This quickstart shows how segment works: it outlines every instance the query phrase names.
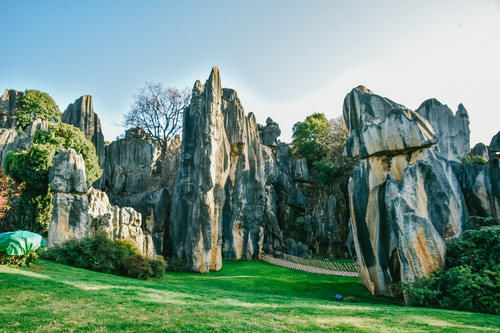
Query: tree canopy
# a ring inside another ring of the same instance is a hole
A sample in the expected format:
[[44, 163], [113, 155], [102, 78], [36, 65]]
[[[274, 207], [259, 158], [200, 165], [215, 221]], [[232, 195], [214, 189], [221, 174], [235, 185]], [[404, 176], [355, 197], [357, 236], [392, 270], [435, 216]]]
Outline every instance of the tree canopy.
[[17, 124], [19, 128], [24, 129], [37, 118], [57, 122], [61, 121], [61, 113], [54, 101], [47, 93], [36, 90], [26, 90], [23, 96], [17, 101], [16, 118]]
[[162, 151], [162, 156], [166, 151], [168, 144], [173, 137], [182, 127], [182, 119], [184, 110], [188, 105], [190, 101], [191, 95], [188, 89], [180, 90], [176, 88], [166, 88], [160, 83], [146, 83], [145, 87], [141, 89], [140, 93], [136, 96], [130, 112], [125, 115], [125, 125], [129, 127], [137, 127], [141, 128], [148, 134], [157, 139]]

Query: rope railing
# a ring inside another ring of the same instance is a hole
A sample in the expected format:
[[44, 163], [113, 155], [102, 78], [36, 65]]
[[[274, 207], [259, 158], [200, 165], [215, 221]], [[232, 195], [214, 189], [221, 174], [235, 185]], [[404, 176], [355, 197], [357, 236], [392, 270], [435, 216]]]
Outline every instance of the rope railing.
[[262, 260], [271, 264], [292, 269], [318, 274], [357, 277], [359, 276], [356, 263], [350, 262], [336, 262], [325, 259], [306, 259], [285, 254], [282, 258], [277, 258], [267, 255], [262, 256]]

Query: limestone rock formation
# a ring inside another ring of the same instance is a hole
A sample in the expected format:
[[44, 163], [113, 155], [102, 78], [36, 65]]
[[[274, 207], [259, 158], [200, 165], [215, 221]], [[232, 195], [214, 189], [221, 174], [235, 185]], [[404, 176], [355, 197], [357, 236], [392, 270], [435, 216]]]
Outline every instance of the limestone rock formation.
[[8, 128], [6, 129], [0, 128], [0, 161], [2, 166], [8, 152], [13, 151], [20, 151], [29, 149], [33, 141], [34, 135], [37, 130], [48, 130], [49, 122], [45, 120], [35, 119], [23, 132], [19, 134], [16, 128]]
[[266, 121], [266, 126], [259, 126], [261, 143], [267, 146], [274, 146], [278, 143], [277, 138], [281, 135], [281, 131], [277, 123], [272, 120], [272, 119], [268, 117]]
[[96, 153], [99, 158], [101, 166], [104, 155], [104, 137], [102, 132], [100, 120], [95, 111], [94, 113], [92, 96], [88, 95], [83, 95], [67, 107], [62, 116], [62, 122], [72, 125], [82, 130], [88, 140], [90, 140], [94, 145], [96, 149]]
[[438, 141], [429, 122], [413, 111], [386, 98], [374, 94], [359, 87], [352, 90], [345, 98], [343, 112], [345, 121], [350, 133], [346, 143], [346, 156], [364, 158], [375, 155], [395, 155], [401, 152], [405, 152], [431, 146]]
[[0, 128], [5, 129], [16, 129], [16, 117], [15, 113], [17, 108], [17, 103], [19, 98], [23, 96], [23, 92], [18, 91], [11, 89], [8, 90], [6, 89], [0, 99]]
[[90, 221], [90, 229], [91, 233], [95, 233], [101, 231], [105, 232], [110, 239], [127, 239], [132, 241], [143, 255], [153, 258], [156, 254], [154, 243], [150, 231], [142, 229], [142, 215], [131, 207], [120, 207], [111, 205], [106, 193], [90, 187], [88, 194], [89, 203], [88, 210], [88, 214]]
[[76, 153], [76, 151], [72, 149], [66, 149], [61, 151], [53, 157], [53, 166], [50, 170], [49, 176], [50, 180], [51, 190], [54, 192], [77, 193], [86, 193], [88, 189], [87, 188], [85, 172], [85, 164], [82, 155]]
[[48, 240], [48, 248], [58, 246], [70, 239], [80, 239], [90, 234], [90, 222], [88, 216], [88, 198], [86, 194], [87, 190], [85, 175], [85, 165], [82, 156], [77, 154], [72, 148], [67, 150], [63, 150], [54, 156], [53, 167], [49, 175], [49, 183], [53, 192], [52, 204], [53, 208], [51, 220], [49, 225]]
[[103, 175], [101, 179], [101, 189], [106, 191], [112, 204], [122, 207], [131, 207], [142, 214], [142, 226], [151, 233], [154, 241], [155, 251], [158, 255], [164, 253], [164, 244], [165, 230], [169, 223], [170, 198], [179, 160], [180, 139], [174, 139], [168, 149], [165, 162], [160, 160], [160, 148], [156, 140], [145, 133], [142, 129], [134, 128], [126, 131], [125, 137], [113, 142], [105, 147], [105, 161], [103, 167]]
[[461, 103], [459, 106], [455, 116], [447, 105], [443, 105], [437, 100], [433, 98], [423, 102], [416, 112], [428, 121], [433, 128], [438, 139], [435, 150], [438, 155], [449, 160], [458, 160], [469, 153], [470, 145], [469, 139], [470, 135], [469, 122], [469, 117], [466, 109]]
[[362, 158], [355, 167], [349, 185], [349, 195], [354, 243], [356, 249], [362, 283], [373, 293], [379, 295], [392, 295], [391, 282], [411, 282], [417, 277], [429, 274], [444, 264], [445, 240], [458, 236], [468, 225], [468, 212], [459, 184], [448, 161], [439, 157], [432, 146], [437, 142], [430, 124], [414, 112], [382, 97], [355, 89], [345, 97], [344, 116], [350, 133], [347, 152], [352, 156]]
[[473, 156], [478, 156], [482, 157], [487, 160], [489, 159], [488, 148], [485, 144], [481, 143], [478, 143], [472, 148], [470, 154]]
[[231, 149], [224, 128], [224, 116], [222, 112], [222, 91], [218, 69], [214, 67], [209, 78], [204, 85], [197, 81], [193, 88], [190, 106], [185, 110], [182, 140], [182, 157], [174, 189], [172, 208], [170, 233], [172, 238], [174, 253], [177, 257], [186, 261], [187, 268], [194, 271], [203, 272], [220, 269], [222, 265], [222, 218], [225, 195], [224, 187], [229, 173], [229, 164]]
[[499, 155], [500, 153], [500, 130], [492, 139], [489, 146], [488, 145], [489, 157], [492, 158], [493, 158]]

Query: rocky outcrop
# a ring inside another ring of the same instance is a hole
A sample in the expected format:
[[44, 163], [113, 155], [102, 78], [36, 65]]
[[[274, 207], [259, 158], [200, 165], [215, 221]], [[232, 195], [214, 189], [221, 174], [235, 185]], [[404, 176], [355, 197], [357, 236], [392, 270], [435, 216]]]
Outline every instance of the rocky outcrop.
[[427, 121], [416, 113], [403, 106], [383, 97], [370, 93], [363, 92], [362, 86], [352, 90], [344, 100], [344, 119], [351, 135], [346, 140], [346, 156], [364, 158], [375, 155], [396, 155], [400, 152], [406, 152], [424, 147], [429, 147], [438, 141], [431, 126]]
[[48, 130], [49, 122], [45, 120], [36, 119], [22, 132], [18, 132], [17, 128], [10, 128], [4, 129], [0, 128], [0, 161], [2, 165], [8, 153], [12, 151], [17, 151], [28, 150], [32, 143], [36, 130]]
[[161, 254], [165, 253], [164, 243], [165, 233], [168, 233], [170, 205], [170, 198], [179, 160], [180, 142], [179, 138], [172, 140], [167, 152], [165, 160], [160, 160], [160, 148], [156, 140], [146, 134], [142, 129], [134, 128], [126, 131], [124, 138], [113, 142], [105, 147], [106, 154], [101, 181], [101, 189], [106, 191], [112, 204], [122, 207], [131, 207], [141, 213], [143, 229], [151, 233], [156, 254]]
[[54, 157], [53, 164], [49, 174], [50, 187], [53, 194], [53, 210], [48, 233], [48, 247], [59, 246], [66, 241], [72, 239], [81, 239], [99, 232], [104, 232], [112, 239], [128, 239], [134, 242], [142, 254], [153, 257], [155, 253], [151, 233], [142, 229], [142, 215], [130, 207], [120, 207], [111, 205], [107, 196], [104, 192], [92, 188], [88, 190], [86, 182], [84, 159], [72, 149], [60, 150]]
[[0, 128], [5, 129], [16, 129], [16, 115], [15, 115], [17, 107], [17, 103], [19, 99], [23, 96], [23, 92], [18, 91], [11, 89], [8, 90], [6, 89], [0, 99]]
[[154, 243], [150, 231], [142, 229], [142, 215], [131, 207], [120, 207], [111, 205], [106, 193], [93, 188], [91, 188], [88, 193], [89, 206], [88, 207], [88, 214], [90, 221], [90, 229], [91, 233], [102, 232], [106, 233], [110, 239], [124, 239], [131, 240], [137, 247], [142, 254], [153, 258], [156, 254]]
[[500, 130], [492, 139], [489, 146], [488, 147], [489, 154], [489, 158], [493, 158], [497, 157], [500, 153]]
[[184, 113], [182, 143], [182, 156], [174, 190], [172, 207], [170, 232], [175, 256], [185, 261], [188, 269], [200, 272], [207, 272], [211, 270], [219, 270], [222, 266], [222, 218], [225, 195], [224, 187], [229, 173], [229, 165], [231, 150], [224, 128], [224, 116], [222, 112], [222, 91], [218, 69], [214, 67], [209, 78], [204, 85], [197, 81], [193, 87], [191, 103]]
[[417, 277], [429, 274], [444, 265], [445, 241], [460, 234], [468, 225], [468, 215], [466, 205], [459, 184], [448, 161], [439, 157], [432, 147], [437, 141], [432, 128], [427, 121], [414, 112], [387, 99], [359, 89], [355, 89], [346, 96], [344, 104], [344, 117], [350, 133], [347, 143], [347, 154], [361, 159], [354, 168], [352, 177], [349, 182], [349, 196], [354, 244], [356, 249], [361, 281], [373, 293], [379, 295], [393, 295], [391, 284], [397, 282], [411, 282]]
[[433, 128], [438, 139], [435, 149], [436, 154], [448, 160], [458, 160], [464, 157], [469, 153], [470, 146], [469, 137], [470, 139], [469, 118], [466, 108], [461, 104], [459, 106], [455, 116], [447, 105], [443, 105], [437, 100], [433, 98], [423, 102], [416, 112], [428, 121]]
[[488, 148], [487, 146], [482, 143], [477, 143], [471, 150], [470, 155], [473, 156], [479, 156], [487, 160], [489, 159]]
[[277, 138], [281, 135], [281, 131], [277, 123], [272, 120], [272, 119], [268, 117], [266, 121], [266, 126], [258, 125], [260, 132], [260, 137], [261, 143], [267, 146], [273, 146], [277, 145], [278, 141]]
[[59, 246], [66, 241], [72, 239], [80, 239], [90, 234], [90, 222], [88, 216], [88, 205], [87, 188], [85, 174], [85, 164], [82, 156], [78, 154], [72, 149], [66, 149], [61, 151], [55, 155], [49, 177], [49, 182], [53, 195], [52, 201], [53, 209], [48, 234], [48, 247]]
[[104, 155], [104, 137], [102, 132], [100, 120], [95, 111], [94, 113], [92, 96], [88, 95], [83, 95], [67, 107], [62, 116], [62, 122], [73, 125], [81, 130], [85, 134], [86, 138], [92, 142], [96, 149], [96, 153], [102, 166]]

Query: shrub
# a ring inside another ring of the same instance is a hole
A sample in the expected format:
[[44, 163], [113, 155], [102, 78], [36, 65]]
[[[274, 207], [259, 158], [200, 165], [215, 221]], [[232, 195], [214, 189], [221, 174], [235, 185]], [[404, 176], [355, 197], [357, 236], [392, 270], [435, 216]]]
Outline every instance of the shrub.
[[0, 252], [0, 265], [24, 266], [29, 266], [35, 261], [38, 259], [45, 249], [44, 247], [39, 247], [36, 251], [32, 251], [26, 255], [17, 256], [15, 255], [8, 255], [4, 252]]
[[132, 241], [128, 240], [112, 240], [108, 239], [105, 233], [99, 233], [93, 236], [84, 238], [80, 240], [71, 240], [66, 242], [60, 247], [50, 249], [44, 256], [45, 259], [51, 260], [59, 263], [100, 272], [127, 276], [135, 278], [146, 279], [160, 277], [164, 275], [167, 265], [163, 258], [156, 259], [152, 259], [141, 256], [138, 249]]
[[460, 161], [463, 163], [474, 164], [483, 165], [489, 162], [488, 161], [488, 160], [481, 156], [473, 155], [469, 154], [464, 157], [460, 158]]
[[436, 307], [469, 311], [500, 314], [500, 226], [483, 227], [478, 230], [471, 230], [464, 233], [461, 239], [452, 240], [447, 245], [447, 256], [445, 269], [417, 280], [412, 284], [403, 285], [403, 289], [408, 304], [418, 306]]

